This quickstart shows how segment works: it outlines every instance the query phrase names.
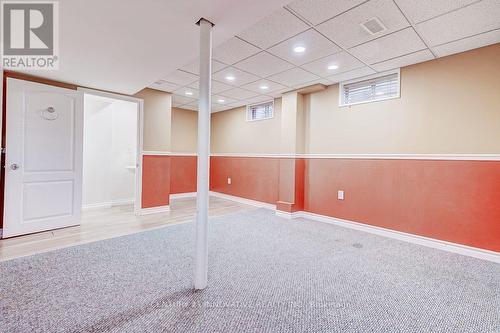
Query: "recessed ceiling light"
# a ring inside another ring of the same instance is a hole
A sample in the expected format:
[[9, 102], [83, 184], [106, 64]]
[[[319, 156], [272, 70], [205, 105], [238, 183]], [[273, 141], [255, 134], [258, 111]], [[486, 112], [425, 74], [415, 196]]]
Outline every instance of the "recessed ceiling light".
[[269, 89], [269, 86], [265, 85], [261, 85], [260, 88], [261, 90], [265, 90]]
[[334, 70], [339, 68], [339, 66], [335, 64], [332, 64], [328, 66], [329, 71], [330, 70]]
[[218, 103], [225, 103], [225, 100], [223, 99], [218, 99], [218, 101], [217, 99]]
[[186, 91], [185, 94], [189, 96], [193, 95], [193, 92], [189, 91]]
[[224, 78], [229, 81], [234, 81], [235, 79], [236, 78], [232, 75], [228, 75]]
[[295, 53], [302, 53], [307, 49], [303, 46], [295, 46], [297, 47], [293, 47], [295, 48], [293, 49]]

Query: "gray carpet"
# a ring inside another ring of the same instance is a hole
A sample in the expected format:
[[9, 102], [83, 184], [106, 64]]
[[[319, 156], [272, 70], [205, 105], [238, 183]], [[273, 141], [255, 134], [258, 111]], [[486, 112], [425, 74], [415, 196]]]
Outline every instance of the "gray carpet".
[[317, 332], [500, 332], [500, 265], [321, 223], [299, 219], [290, 221], [276, 217], [272, 211], [257, 209], [249, 213], [229, 215], [210, 221], [210, 255], [209, 288], [202, 292], [192, 292], [193, 257], [193, 224], [179, 225], [0, 263], [0, 332]]

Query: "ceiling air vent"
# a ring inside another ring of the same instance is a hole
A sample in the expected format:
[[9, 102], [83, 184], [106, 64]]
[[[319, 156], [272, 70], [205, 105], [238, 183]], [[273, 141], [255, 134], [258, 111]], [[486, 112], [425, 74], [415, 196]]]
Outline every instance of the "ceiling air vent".
[[155, 82], [154, 83], [158, 85], [160, 85], [165, 83], [168, 81], [162, 80], [161, 79]]
[[388, 29], [383, 25], [383, 23], [377, 17], [373, 17], [364, 22], [360, 24], [366, 31], [372, 35], [376, 35]]

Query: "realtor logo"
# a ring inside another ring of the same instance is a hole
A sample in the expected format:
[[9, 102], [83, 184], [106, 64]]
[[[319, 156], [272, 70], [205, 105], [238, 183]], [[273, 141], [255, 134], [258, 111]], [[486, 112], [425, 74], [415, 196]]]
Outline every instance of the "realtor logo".
[[40, 70], [41, 69], [53, 70], [58, 69], [58, 1], [39, 1], [35, 2], [23, 1], [1, 1], [1, 21], [2, 31], [1, 35], [2, 47], [1, 53], [2, 61], [2, 67], [6, 69]]

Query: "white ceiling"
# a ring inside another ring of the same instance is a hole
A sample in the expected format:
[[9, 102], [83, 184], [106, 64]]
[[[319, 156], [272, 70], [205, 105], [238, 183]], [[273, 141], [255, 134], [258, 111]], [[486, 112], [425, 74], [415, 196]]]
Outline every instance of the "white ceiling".
[[[58, 71], [45, 71], [37, 73], [28, 73], [87, 87], [129, 94], [133, 94], [182, 66], [185, 71], [197, 73], [197, 66], [194, 62], [198, 53], [199, 29], [195, 24], [202, 16], [215, 24], [213, 32], [213, 45], [216, 46], [249, 27], [289, 1], [285, 0], [116, 0], [59, 0], [60, 67]], [[174, 90], [193, 81], [186, 75], [179, 74], [175, 77], [168, 75], [175, 85], [167, 84], [169, 90]], [[214, 63], [214, 69], [226, 67], [225, 63], [218, 67]]]
[[[217, 97], [212, 99], [213, 111], [220, 111], [244, 105], [268, 100], [280, 96], [283, 92], [317, 83], [327, 85], [429, 60], [483, 46], [500, 42], [500, 0], [301, 0], [297, 0], [277, 10], [214, 49], [213, 77], [212, 88]], [[195, 96], [198, 85], [198, 67], [191, 59], [177, 70], [157, 78], [165, 81], [160, 84], [151, 84], [151, 88], [174, 92], [174, 106], [197, 111], [197, 103], [195, 98], [186, 99], [186, 90]], [[361, 27], [360, 23], [374, 17], [378, 18], [387, 29], [375, 35], [371, 35]], [[297, 46], [304, 46], [307, 50], [300, 55], [292, 51]], [[234, 76], [235, 80], [231, 81], [226, 80], [227, 75]], [[337, 69], [327, 69], [331, 65], [337, 65]]]

